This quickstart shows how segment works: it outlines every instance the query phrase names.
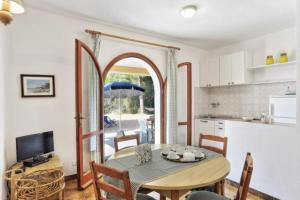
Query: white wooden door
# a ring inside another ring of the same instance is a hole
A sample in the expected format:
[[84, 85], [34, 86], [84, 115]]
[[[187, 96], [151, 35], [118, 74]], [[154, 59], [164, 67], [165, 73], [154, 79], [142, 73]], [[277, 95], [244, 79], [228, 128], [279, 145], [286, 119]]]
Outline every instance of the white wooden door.
[[226, 55], [224, 56], [220, 56], [220, 85], [230, 85], [232, 81], [231, 82], [232, 78], [231, 59], [231, 55]]
[[243, 52], [238, 52], [231, 55], [231, 69], [232, 77], [231, 84], [241, 84], [245, 83], [245, 53]]

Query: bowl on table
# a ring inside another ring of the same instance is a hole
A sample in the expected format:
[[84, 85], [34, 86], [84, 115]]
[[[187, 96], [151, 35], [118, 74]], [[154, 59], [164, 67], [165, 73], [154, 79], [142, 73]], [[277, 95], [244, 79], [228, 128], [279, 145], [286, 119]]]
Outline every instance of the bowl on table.
[[183, 158], [181, 160], [186, 162], [187, 161], [195, 161], [196, 158], [194, 153], [192, 152], [187, 151], [183, 153]]
[[243, 119], [241, 120], [249, 122], [254, 120], [254, 117], [246, 116], [241, 118]]
[[195, 157], [197, 159], [201, 159], [205, 157], [205, 155], [202, 151], [198, 150], [196, 151], [194, 151]]
[[177, 160], [181, 157], [178, 155], [177, 155], [175, 151], [169, 151], [167, 158], [171, 160]]

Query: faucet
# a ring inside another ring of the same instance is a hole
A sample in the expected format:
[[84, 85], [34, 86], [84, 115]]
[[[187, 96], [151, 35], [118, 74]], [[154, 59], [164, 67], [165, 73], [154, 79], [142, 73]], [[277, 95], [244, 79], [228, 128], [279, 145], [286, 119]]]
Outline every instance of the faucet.
[[220, 104], [219, 102], [218, 102], [212, 102], [209, 104], [213, 107], [211, 108], [215, 108], [221, 105]]

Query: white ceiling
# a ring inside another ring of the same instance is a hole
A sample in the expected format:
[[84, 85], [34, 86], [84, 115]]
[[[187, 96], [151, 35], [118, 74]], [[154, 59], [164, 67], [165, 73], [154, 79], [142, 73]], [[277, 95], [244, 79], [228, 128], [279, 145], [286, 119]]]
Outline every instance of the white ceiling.
[[[148, 32], [153, 35], [168, 37], [173, 40], [207, 49], [211, 49], [227, 45], [236, 42], [255, 37], [294, 26], [296, 18], [296, 4], [297, 0], [29, 0], [25, 1], [26, 5], [32, 7], [78, 15], [95, 19], [100, 22], [118, 25], [128, 28]], [[194, 4], [198, 6], [198, 12], [193, 18], [185, 19], [180, 15], [180, 9], [184, 6], [190, 4]]]

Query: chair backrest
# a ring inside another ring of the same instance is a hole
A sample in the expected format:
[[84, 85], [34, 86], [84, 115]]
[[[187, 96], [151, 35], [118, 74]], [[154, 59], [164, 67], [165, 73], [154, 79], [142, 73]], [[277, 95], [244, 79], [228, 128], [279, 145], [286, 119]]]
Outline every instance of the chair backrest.
[[[133, 198], [130, 181], [129, 175], [129, 171], [120, 171], [116, 169], [111, 168], [102, 164], [97, 164], [93, 161], [90, 161], [90, 166], [92, 174], [93, 182], [96, 198], [98, 200], [107, 200], [107, 199], [103, 194], [102, 196], [102, 191], [104, 191], [116, 197], [128, 200], [133, 200]], [[124, 188], [120, 188], [114, 185], [108, 183], [103, 181], [103, 176], [111, 177], [111, 178], [119, 180], [123, 182]]]
[[[139, 134], [134, 134], [136, 135], [119, 136], [114, 138], [115, 151], [117, 152], [122, 149], [125, 149], [123, 148], [120, 149], [119, 146], [119, 142], [129, 141], [132, 140], [136, 140], [137, 145], [141, 144], [140, 143], [140, 138]], [[129, 147], [124, 147], [126, 148], [131, 147], [133, 146], [127, 146]]]
[[[214, 151], [214, 152], [222, 154], [225, 158], [226, 157], [227, 151], [227, 146], [228, 138], [226, 137], [222, 137], [213, 135], [203, 134], [201, 132], [199, 140], [199, 147], [208, 149], [209, 150]], [[204, 145], [204, 140], [210, 141], [222, 144], [222, 148], [219, 148], [215, 146]]]
[[253, 170], [253, 159], [251, 155], [251, 153], [247, 153], [247, 154], [244, 165], [241, 177], [240, 183], [235, 200], [246, 200], [249, 188], [251, 178]]

